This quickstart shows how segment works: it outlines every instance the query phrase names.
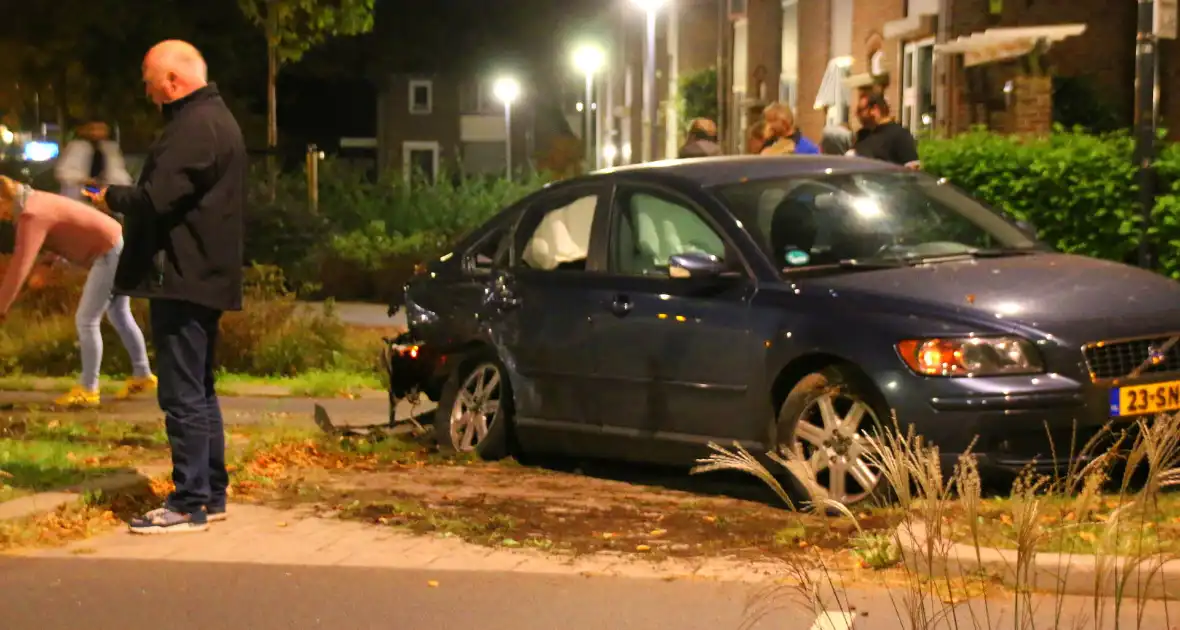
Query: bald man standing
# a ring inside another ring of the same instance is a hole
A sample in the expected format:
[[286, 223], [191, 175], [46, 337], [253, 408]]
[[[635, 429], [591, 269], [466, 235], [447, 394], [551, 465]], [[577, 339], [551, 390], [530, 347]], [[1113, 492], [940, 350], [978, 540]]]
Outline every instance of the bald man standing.
[[242, 309], [243, 222], [248, 170], [247, 152], [239, 126], [213, 84], [208, 82], [206, 64], [199, 52], [188, 43], [172, 40], [153, 46], [144, 59], [142, 70], [146, 94], [163, 112], [167, 124], [147, 157], [139, 180], [134, 186], [111, 186], [90, 197], [99, 207], [125, 215], [125, 248], [116, 272], [115, 293], [149, 299], [152, 337], [157, 350], [158, 400], [164, 413], [172, 454], [174, 489], [163, 506], [131, 521], [132, 532], [154, 534], [207, 530], [209, 521], [225, 518], [228, 478], [226, 469], [223, 421], [214, 386], [214, 351], [222, 312]]

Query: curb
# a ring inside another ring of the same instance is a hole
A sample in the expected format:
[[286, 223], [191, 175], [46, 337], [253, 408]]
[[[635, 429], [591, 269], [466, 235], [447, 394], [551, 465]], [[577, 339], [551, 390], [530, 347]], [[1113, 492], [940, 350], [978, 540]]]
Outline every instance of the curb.
[[966, 577], [984, 575], [996, 577], [1006, 586], [1065, 595], [1142, 598], [1147, 599], [1173, 599], [1180, 596], [1180, 560], [1170, 560], [1160, 555], [1139, 560], [1123, 556], [1098, 556], [1087, 554], [1036, 553], [1030, 559], [1020, 557], [1017, 551], [997, 548], [977, 548], [971, 545], [929, 539], [924, 523], [902, 524], [894, 532], [907, 569], [929, 577]]
[[60, 490], [39, 493], [0, 503], [0, 521], [15, 520], [50, 512], [62, 506], [80, 501], [85, 493], [96, 491], [112, 492], [128, 489], [171, 470], [171, 465], [156, 464], [137, 467], [134, 472], [123, 472], [86, 481]]

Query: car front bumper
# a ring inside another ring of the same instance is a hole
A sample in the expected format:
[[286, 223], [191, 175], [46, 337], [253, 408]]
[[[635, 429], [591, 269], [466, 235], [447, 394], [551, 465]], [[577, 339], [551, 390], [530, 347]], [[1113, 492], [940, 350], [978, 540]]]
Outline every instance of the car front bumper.
[[[1016, 473], [1027, 469], [1048, 471], [1104, 453], [1118, 443], [1119, 436], [1133, 431], [1140, 417], [1111, 416], [1110, 386], [1080, 381], [1056, 374], [986, 378], [928, 379], [899, 371], [885, 379], [885, 395], [903, 429], [909, 424], [932, 445], [937, 446], [945, 464], [953, 464], [961, 454], [969, 451], [975, 455], [982, 468]], [[1132, 442], [1124, 437], [1121, 447], [1128, 448]]]

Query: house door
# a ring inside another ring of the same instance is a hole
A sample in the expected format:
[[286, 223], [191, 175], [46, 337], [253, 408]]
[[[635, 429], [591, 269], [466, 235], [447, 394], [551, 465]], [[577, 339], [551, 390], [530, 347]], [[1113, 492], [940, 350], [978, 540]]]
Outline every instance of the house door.
[[934, 47], [934, 37], [907, 43], [903, 46], [902, 69], [903, 78], [902, 91], [901, 124], [911, 130], [915, 135], [933, 128], [934, 108], [934, 73], [933, 69]]

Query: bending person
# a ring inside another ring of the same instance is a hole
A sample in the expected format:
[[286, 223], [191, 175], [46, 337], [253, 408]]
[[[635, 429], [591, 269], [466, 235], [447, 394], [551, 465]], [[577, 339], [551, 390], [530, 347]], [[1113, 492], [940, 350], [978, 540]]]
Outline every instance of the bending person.
[[150, 368], [143, 334], [132, 314], [128, 296], [112, 297], [116, 268], [123, 248], [122, 227], [115, 219], [86, 204], [60, 195], [35, 190], [0, 175], [0, 220], [13, 222], [15, 229], [15, 246], [10, 265], [0, 284], [0, 320], [5, 318], [30, 273], [43, 246], [70, 262], [90, 269], [76, 314], [76, 321], [82, 357], [82, 368], [79, 383], [55, 402], [60, 407], [94, 407], [100, 405], [99, 378], [103, 348], [100, 326], [104, 312], [115, 328], [131, 358], [134, 373], [119, 393], [119, 399], [156, 389], [157, 381]]

